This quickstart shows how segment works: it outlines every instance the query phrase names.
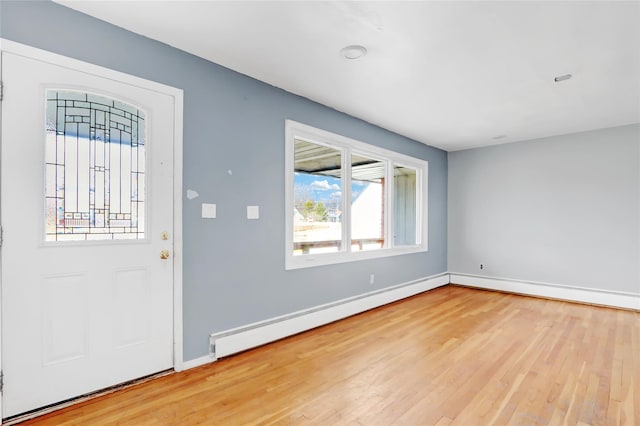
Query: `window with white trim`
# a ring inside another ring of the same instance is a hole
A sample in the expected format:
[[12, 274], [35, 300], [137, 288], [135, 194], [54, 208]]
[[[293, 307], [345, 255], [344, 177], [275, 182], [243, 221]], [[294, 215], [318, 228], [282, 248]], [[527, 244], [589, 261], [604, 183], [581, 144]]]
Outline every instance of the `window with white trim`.
[[427, 251], [427, 195], [428, 163], [422, 160], [292, 121], [286, 120], [285, 186], [286, 194], [286, 269], [293, 269], [418, 252]]

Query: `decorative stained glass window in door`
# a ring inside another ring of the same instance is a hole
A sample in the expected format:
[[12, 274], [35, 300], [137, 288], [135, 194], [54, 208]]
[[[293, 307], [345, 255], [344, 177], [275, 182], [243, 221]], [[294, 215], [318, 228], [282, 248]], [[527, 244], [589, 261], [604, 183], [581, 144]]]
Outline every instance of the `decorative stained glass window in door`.
[[107, 97], [69, 90], [46, 90], [45, 201], [45, 241], [144, 239], [145, 225], [145, 113], [136, 107]]

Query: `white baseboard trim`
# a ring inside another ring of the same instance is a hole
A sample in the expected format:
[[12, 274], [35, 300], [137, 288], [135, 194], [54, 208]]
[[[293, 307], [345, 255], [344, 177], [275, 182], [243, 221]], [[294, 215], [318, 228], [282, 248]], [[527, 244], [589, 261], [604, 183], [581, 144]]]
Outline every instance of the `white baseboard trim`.
[[450, 283], [480, 288], [556, 299], [622, 308], [636, 310], [640, 310], [640, 294], [609, 291], [587, 288], [526, 281], [455, 273], [451, 272], [450, 277]]
[[192, 360], [190, 360], [182, 363], [182, 368], [180, 371], [188, 370], [189, 369], [198, 367], [216, 361], [216, 358], [210, 355], [206, 355]]
[[226, 356], [268, 343], [342, 319], [405, 298], [451, 283], [491, 290], [607, 306], [636, 310], [640, 310], [640, 294], [607, 291], [588, 288], [473, 275], [458, 273], [445, 273], [346, 299], [239, 327], [210, 335], [210, 341], [214, 350], [211, 354], [187, 361], [182, 364], [182, 369], [186, 370], [214, 362], [220, 357]]
[[[445, 285], [449, 283], [449, 274], [446, 273], [404, 284], [323, 305], [230, 330], [211, 334], [210, 338], [214, 352], [211, 357], [205, 357], [213, 360], [284, 338], [305, 331], [405, 298]], [[201, 362], [203, 358], [185, 363], [185, 368], [197, 361]]]

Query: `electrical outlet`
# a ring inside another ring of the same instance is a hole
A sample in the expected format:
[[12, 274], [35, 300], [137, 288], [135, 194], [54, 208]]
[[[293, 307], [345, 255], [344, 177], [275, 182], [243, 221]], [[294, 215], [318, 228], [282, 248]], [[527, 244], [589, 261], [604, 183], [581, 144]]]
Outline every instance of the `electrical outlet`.
[[480, 269], [483, 270], [484, 268], [484, 264], [480, 264]]
[[375, 274], [370, 274], [370, 284], [373, 285], [375, 280]]

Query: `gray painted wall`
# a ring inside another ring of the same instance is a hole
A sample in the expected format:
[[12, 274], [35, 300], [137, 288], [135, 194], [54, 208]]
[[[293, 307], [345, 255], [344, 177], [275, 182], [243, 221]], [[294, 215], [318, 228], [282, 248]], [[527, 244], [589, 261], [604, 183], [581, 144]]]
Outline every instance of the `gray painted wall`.
[[[444, 272], [447, 266], [447, 154], [305, 99], [291, 94], [158, 42], [148, 39], [50, 2], [16, 2], [3, 0], [0, 4], [0, 37], [12, 40], [180, 88], [184, 90], [184, 190], [193, 189], [201, 195], [198, 199], [184, 202], [184, 361], [208, 354], [208, 333], [215, 332]], [[429, 161], [429, 252], [332, 266], [290, 271], [284, 271], [284, 119], [292, 119], [329, 131]], [[206, 221], [200, 218], [201, 202], [217, 203], [219, 219]], [[246, 205], [260, 205], [261, 220], [246, 221]], [[369, 285], [370, 273], [376, 273], [376, 285]]]
[[[584, 287], [640, 294], [640, 125], [631, 125], [484, 148], [449, 153], [449, 234], [448, 271], [486, 276]], [[482, 262], [486, 269], [478, 269]]]

